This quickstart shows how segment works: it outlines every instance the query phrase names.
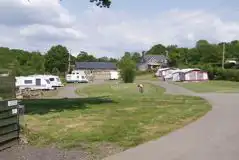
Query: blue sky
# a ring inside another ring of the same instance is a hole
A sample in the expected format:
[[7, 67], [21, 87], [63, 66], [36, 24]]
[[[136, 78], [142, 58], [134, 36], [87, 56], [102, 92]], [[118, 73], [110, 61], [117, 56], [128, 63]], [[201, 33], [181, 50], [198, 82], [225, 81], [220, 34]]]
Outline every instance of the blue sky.
[[31, 0], [31, 4], [26, 0], [0, 0], [0, 45], [13, 48], [20, 48], [30, 50], [37, 50], [45, 52], [53, 45], [60, 44], [64, 45], [70, 50], [73, 55], [77, 55], [81, 50], [86, 51], [98, 57], [105, 56], [120, 57], [126, 51], [138, 51], [147, 50], [154, 45], [160, 43], [165, 45], [176, 44], [180, 46], [193, 47], [196, 41], [200, 39], [206, 39], [213, 43], [221, 41], [230, 41], [235, 39], [239, 39], [239, 7], [235, 7], [239, 4], [236, 0], [212, 0], [208, 1], [204, 0], [199, 1], [183, 0], [112, 0], [112, 6], [108, 9], [101, 9], [90, 3], [89, 0], [64, 0], [60, 2], [57, 0]]

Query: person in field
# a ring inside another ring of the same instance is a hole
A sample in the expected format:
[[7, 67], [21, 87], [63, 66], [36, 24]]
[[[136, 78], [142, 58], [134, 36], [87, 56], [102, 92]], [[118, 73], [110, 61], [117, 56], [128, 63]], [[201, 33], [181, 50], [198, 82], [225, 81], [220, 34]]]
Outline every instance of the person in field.
[[142, 93], [144, 92], [144, 88], [143, 84], [138, 84], [137, 87], [139, 88], [139, 92]]

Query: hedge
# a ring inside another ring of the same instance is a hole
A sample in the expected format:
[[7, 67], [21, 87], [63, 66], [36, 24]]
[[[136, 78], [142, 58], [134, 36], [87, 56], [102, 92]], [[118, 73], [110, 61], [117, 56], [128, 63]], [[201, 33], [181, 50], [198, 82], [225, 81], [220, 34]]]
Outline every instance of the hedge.
[[195, 68], [199, 68], [205, 71], [207, 71], [208, 75], [210, 80], [222, 80], [235, 81], [239, 82], [239, 70], [235, 69], [224, 69], [216, 67], [213, 67], [209, 65], [201, 65], [199, 66], [192, 66]]
[[8, 99], [15, 98], [15, 78], [12, 76], [5, 76], [7, 77], [3, 76], [5, 77], [0, 76], [0, 99]]

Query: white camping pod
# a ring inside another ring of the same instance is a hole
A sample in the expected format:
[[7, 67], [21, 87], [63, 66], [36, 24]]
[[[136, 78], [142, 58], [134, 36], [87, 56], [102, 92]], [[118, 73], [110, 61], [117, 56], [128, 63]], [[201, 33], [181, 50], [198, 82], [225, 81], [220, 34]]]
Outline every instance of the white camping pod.
[[86, 79], [86, 74], [83, 72], [85, 71], [75, 70], [70, 74], [68, 74], [67, 73], [66, 78], [67, 83], [87, 83], [89, 82], [87, 78]]
[[23, 89], [40, 90], [52, 90], [54, 89], [51, 84], [50, 81], [43, 76], [23, 76], [19, 77], [15, 77], [16, 81], [15, 83], [16, 87], [19, 87], [19, 89]]
[[119, 78], [119, 72], [117, 71], [110, 71], [110, 80], [118, 80]]

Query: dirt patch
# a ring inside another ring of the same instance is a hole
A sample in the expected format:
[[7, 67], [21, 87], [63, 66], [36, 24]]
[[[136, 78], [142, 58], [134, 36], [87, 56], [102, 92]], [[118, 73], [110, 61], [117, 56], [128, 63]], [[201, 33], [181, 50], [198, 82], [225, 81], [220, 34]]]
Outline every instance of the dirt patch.
[[104, 158], [115, 154], [124, 151], [124, 149], [116, 144], [112, 143], [104, 142], [100, 143], [99, 143], [95, 145], [95, 149], [96, 148], [93, 152], [94, 152], [94, 160], [100, 160]]
[[84, 151], [78, 150], [69, 150], [71, 151], [64, 150], [60, 150], [56, 148], [49, 148], [51, 147], [43, 148], [39, 148], [31, 146], [24, 145], [20, 145], [5, 150], [1, 152], [0, 153], [0, 160], [93, 160], [93, 156], [91, 154]]
[[82, 147], [77, 147], [73, 149], [69, 150], [62, 150], [55, 147], [47, 147], [41, 148], [28, 145], [23, 145], [15, 146], [11, 148], [4, 150], [0, 152], [0, 160], [101, 160], [101, 159], [106, 157], [123, 151], [123, 148], [122, 148], [115, 144], [111, 143], [102, 142], [102, 143], [95, 144], [94, 147], [95, 149], [91, 151], [85, 151], [87, 150], [82, 148], [87, 148], [88, 146], [87, 144], [83, 144], [79, 145]]

